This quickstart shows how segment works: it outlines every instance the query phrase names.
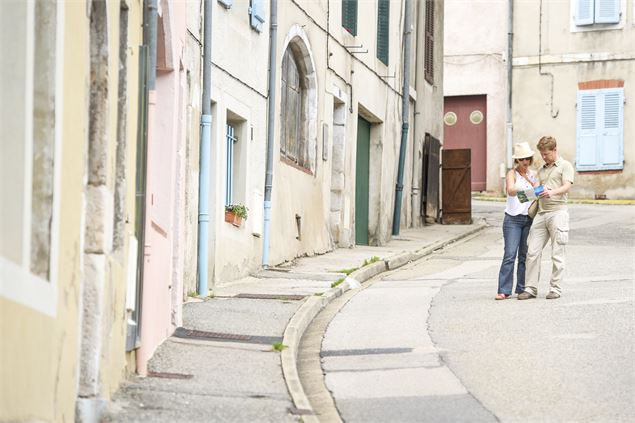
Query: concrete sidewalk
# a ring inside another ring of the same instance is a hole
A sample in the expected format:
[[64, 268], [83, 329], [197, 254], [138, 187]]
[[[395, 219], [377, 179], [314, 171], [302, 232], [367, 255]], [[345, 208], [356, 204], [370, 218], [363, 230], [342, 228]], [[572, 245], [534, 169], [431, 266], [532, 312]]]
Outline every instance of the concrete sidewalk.
[[382, 272], [399, 267], [484, 228], [486, 223], [478, 221], [470, 225], [432, 225], [414, 230], [405, 230], [383, 247], [360, 246], [350, 249], [339, 249], [323, 255], [301, 258], [291, 263], [215, 288], [215, 297], [202, 301], [187, 302], [183, 309], [183, 325], [158, 348], [149, 364], [149, 376], [133, 378], [116, 393], [102, 421], [111, 422], [240, 422], [248, 421], [277, 422], [316, 421], [298, 378], [296, 362], [298, 344], [306, 328], [313, 318], [325, 305], [346, 291]]

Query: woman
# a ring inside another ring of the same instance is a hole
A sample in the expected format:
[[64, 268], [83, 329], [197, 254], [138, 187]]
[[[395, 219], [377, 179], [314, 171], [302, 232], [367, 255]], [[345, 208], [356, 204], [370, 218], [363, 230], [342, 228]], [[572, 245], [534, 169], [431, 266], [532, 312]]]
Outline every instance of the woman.
[[515, 166], [507, 173], [506, 184], [507, 200], [503, 225], [504, 245], [504, 255], [499, 274], [498, 293], [494, 299], [503, 300], [509, 298], [512, 292], [514, 267], [516, 256], [518, 256], [516, 294], [523, 292], [525, 287], [525, 263], [527, 252], [527, 239], [533, 219], [528, 216], [528, 209], [531, 202], [521, 203], [516, 195], [520, 191], [530, 189], [537, 185], [535, 173], [529, 169], [533, 161], [534, 153], [526, 142], [515, 144], [513, 157]]

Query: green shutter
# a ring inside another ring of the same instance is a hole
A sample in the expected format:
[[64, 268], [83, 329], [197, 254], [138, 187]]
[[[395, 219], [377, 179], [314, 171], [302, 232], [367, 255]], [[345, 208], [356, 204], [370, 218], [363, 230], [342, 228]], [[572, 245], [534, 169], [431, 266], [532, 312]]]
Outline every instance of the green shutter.
[[390, 0], [379, 0], [378, 5], [377, 30], [377, 58], [381, 60], [384, 64], [388, 65], [389, 57], [389, 24]]
[[357, 35], [357, 14], [358, 4], [357, 0], [342, 0], [342, 25], [347, 31], [353, 35]]

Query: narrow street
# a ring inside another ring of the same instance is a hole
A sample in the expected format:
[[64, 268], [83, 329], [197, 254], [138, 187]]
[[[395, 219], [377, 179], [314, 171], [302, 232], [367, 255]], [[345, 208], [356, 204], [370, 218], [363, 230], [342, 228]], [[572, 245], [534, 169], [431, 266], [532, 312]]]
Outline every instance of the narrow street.
[[[346, 422], [426, 421], [443, 422], [532, 421], [608, 422], [633, 421], [635, 414], [632, 405], [635, 382], [633, 355], [634, 308], [633, 303], [635, 213], [632, 206], [572, 205], [570, 243], [567, 250], [567, 267], [562, 299], [545, 300], [550, 269], [550, 246], [544, 250], [538, 299], [520, 302], [516, 300], [493, 301], [502, 251], [502, 207], [499, 203], [474, 202], [474, 217], [487, 219], [490, 228], [378, 279], [347, 297], [347, 301], [334, 302], [324, 312], [333, 316], [324, 333], [320, 354], [325, 386], [331, 394], [338, 414]], [[319, 415], [333, 415], [332, 404], [315, 406]], [[311, 375], [311, 369], [301, 369], [301, 374]]]

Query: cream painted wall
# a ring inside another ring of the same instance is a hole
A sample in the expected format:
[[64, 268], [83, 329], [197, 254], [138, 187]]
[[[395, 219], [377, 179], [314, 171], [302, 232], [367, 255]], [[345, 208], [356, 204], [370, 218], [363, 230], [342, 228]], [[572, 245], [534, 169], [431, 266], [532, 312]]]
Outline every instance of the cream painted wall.
[[[499, 166], [506, 162], [507, 74], [507, 38], [508, 6], [506, 1], [490, 1], [468, 2], [457, 0], [449, 0], [445, 2], [444, 66], [444, 96], [477, 95], [487, 95], [487, 163], [486, 190], [491, 191], [499, 191], [503, 188], [499, 173]], [[527, 141], [514, 134], [514, 142]]]
[[[576, 145], [576, 107], [578, 83], [596, 80], [624, 80], [625, 103], [624, 108], [624, 170], [616, 172], [576, 173], [576, 180], [571, 192], [572, 197], [593, 198], [597, 195], [605, 195], [609, 199], [635, 199], [635, 169], [632, 164], [635, 158], [635, 149], [631, 140], [635, 139], [635, 126], [630, 118], [634, 114], [629, 99], [635, 95], [635, 28], [632, 1], [622, 1], [621, 24], [602, 30], [596, 27], [583, 31], [571, 24], [572, 9], [569, 2], [549, 2], [543, 4], [542, 23], [542, 35], [540, 35], [540, 14], [538, 3], [522, 2], [518, 5], [514, 24], [517, 35], [515, 39], [513, 103], [515, 133], [534, 146], [542, 135], [549, 134], [556, 137], [561, 155], [575, 165]], [[539, 43], [542, 39], [542, 55], [539, 57]], [[539, 70], [539, 60], [542, 65]]]
[[83, 4], [65, 4], [63, 9], [65, 26], [64, 36], [63, 77], [63, 87], [72, 89], [63, 89], [63, 147], [59, 191], [61, 206], [65, 213], [60, 213], [59, 228], [59, 238], [57, 311], [54, 316], [47, 316], [35, 310], [4, 299], [0, 299], [2, 343], [0, 365], [0, 421], [30, 420], [64, 422], [73, 422], [77, 389], [80, 293], [80, 262], [81, 228], [83, 200], [84, 155], [75, 153], [85, 151], [88, 126], [87, 119], [79, 117], [75, 111], [87, 109], [88, 76], [88, 60], [84, 60], [88, 51], [88, 25]]

